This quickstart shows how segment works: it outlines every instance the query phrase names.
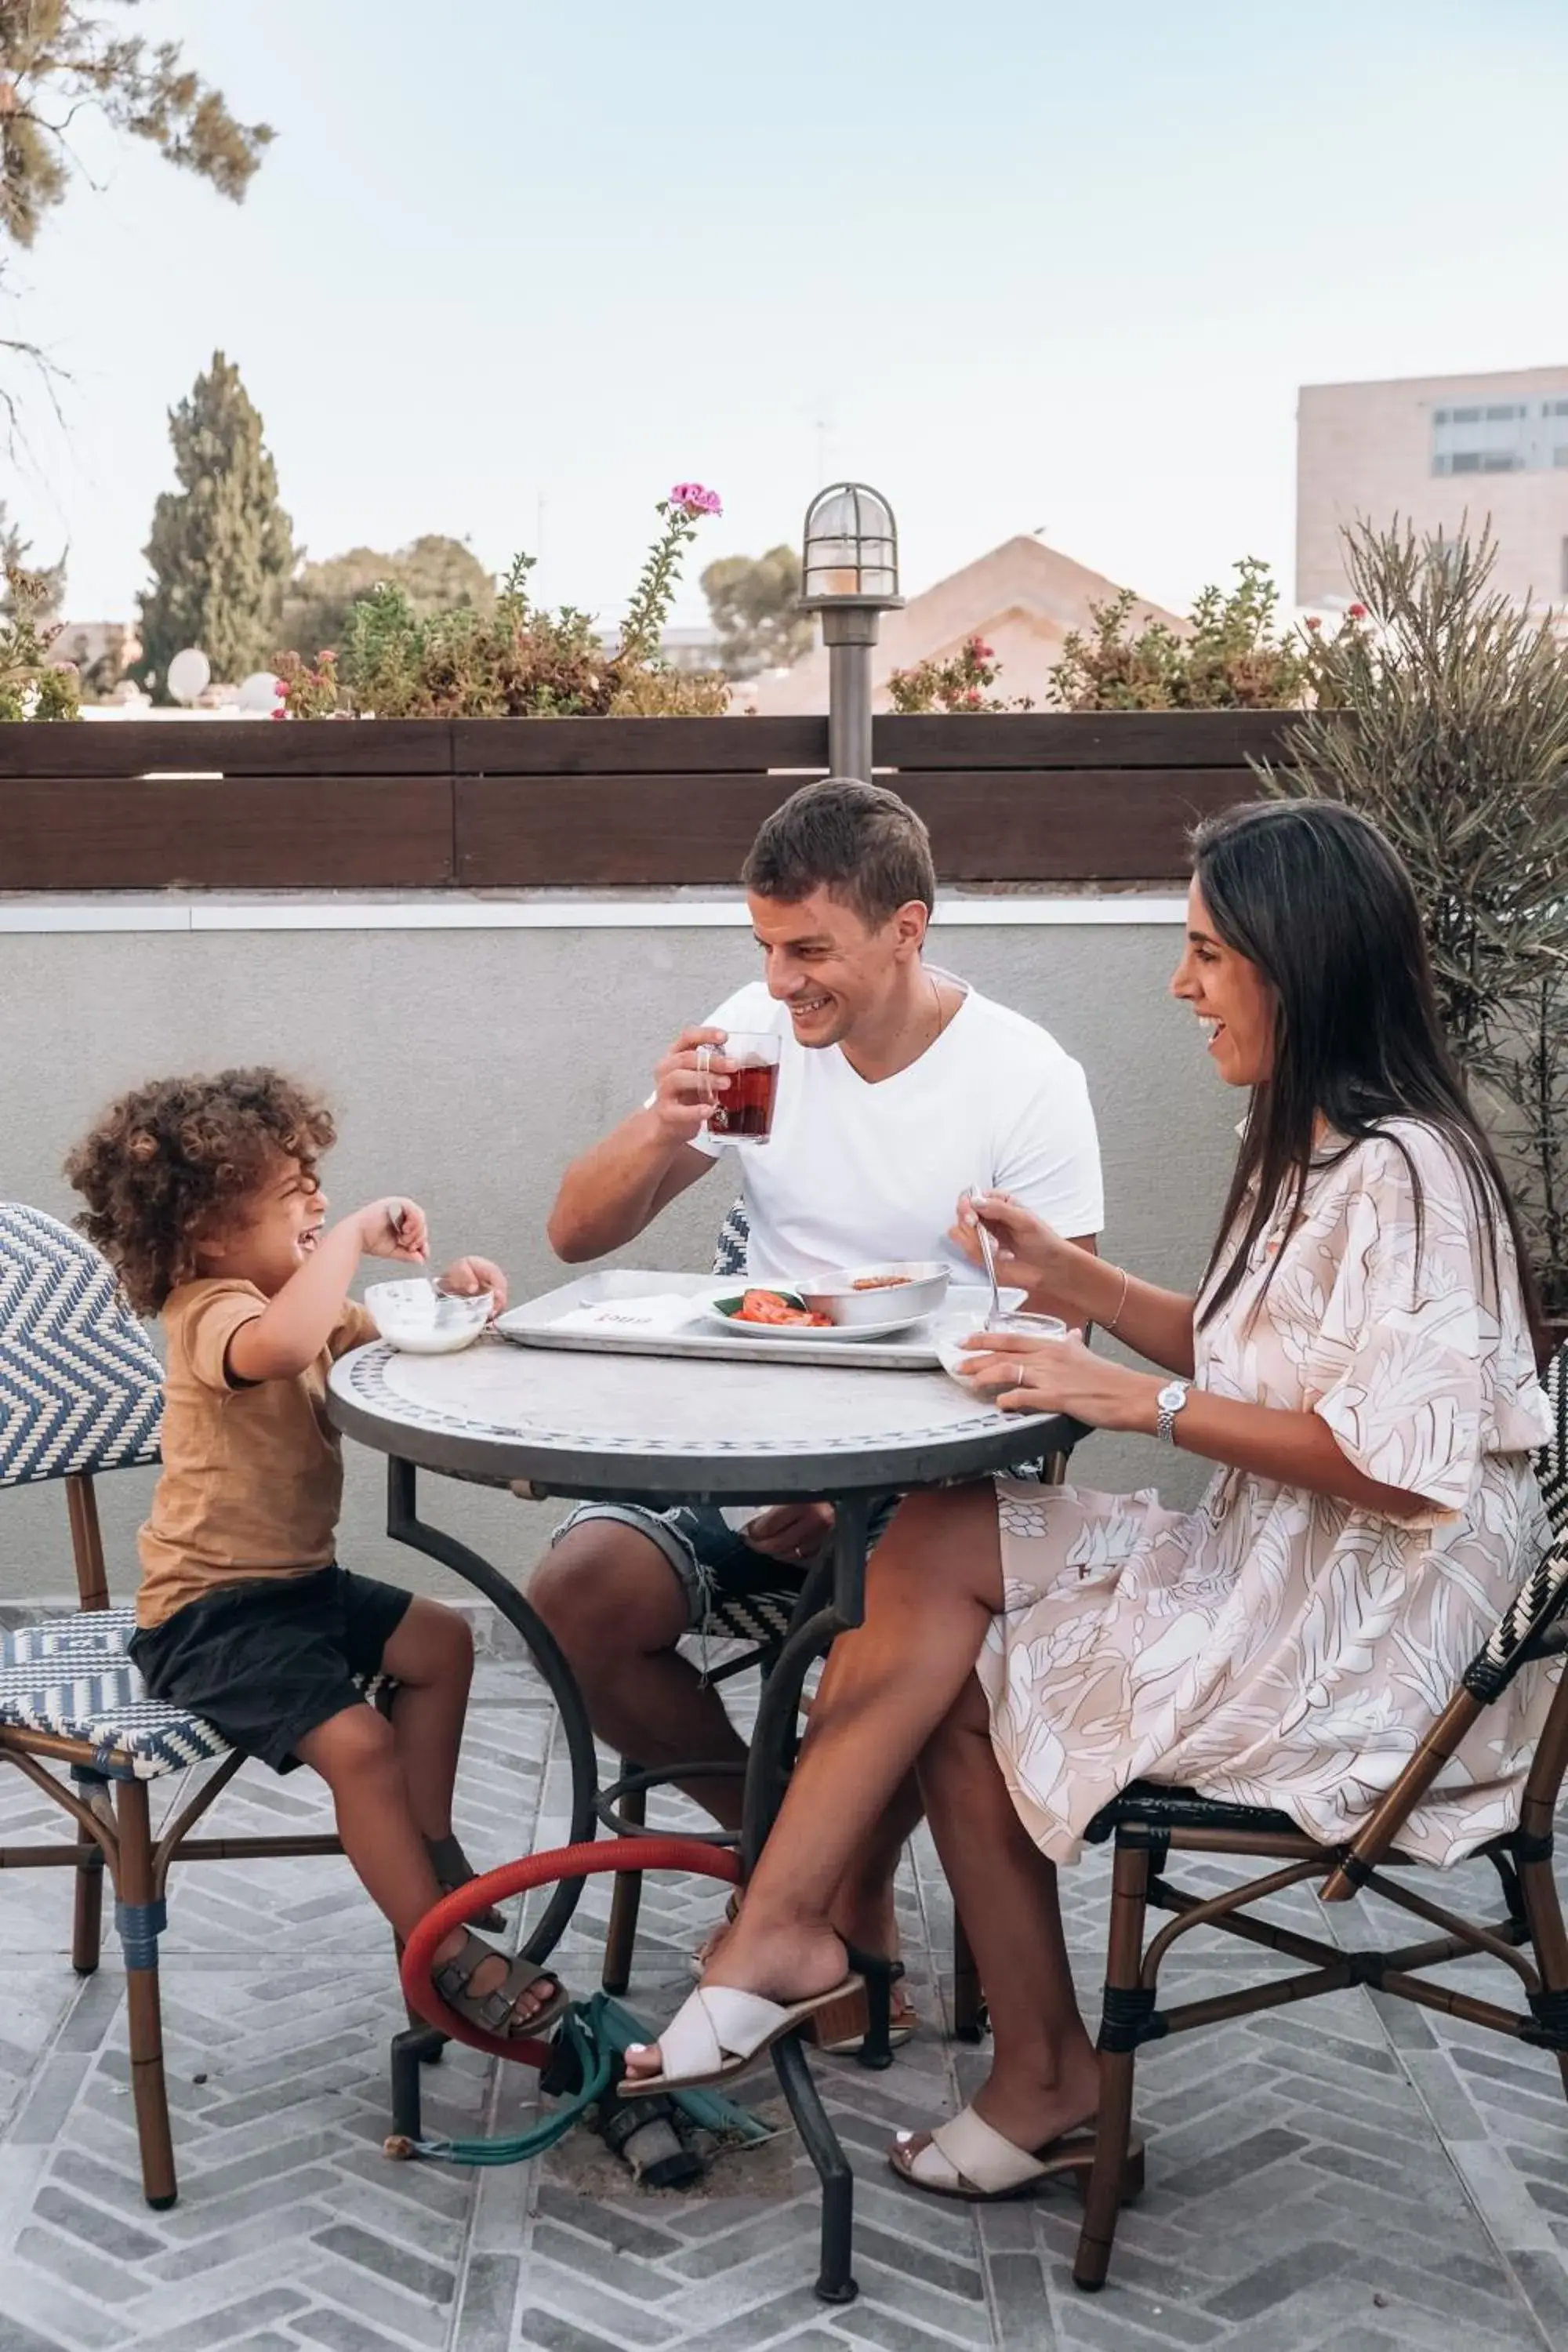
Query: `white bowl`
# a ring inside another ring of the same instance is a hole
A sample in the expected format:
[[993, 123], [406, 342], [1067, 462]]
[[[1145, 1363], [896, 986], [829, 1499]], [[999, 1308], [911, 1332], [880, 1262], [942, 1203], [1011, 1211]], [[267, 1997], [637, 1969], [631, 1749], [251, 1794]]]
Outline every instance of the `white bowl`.
[[837, 1328], [885, 1327], [893, 1316], [914, 1322], [941, 1307], [952, 1279], [949, 1266], [940, 1262], [888, 1262], [835, 1270], [808, 1277], [792, 1286], [809, 1310], [826, 1314]]
[[407, 1278], [368, 1286], [364, 1303], [375, 1320], [381, 1338], [400, 1351], [426, 1355], [457, 1353], [474, 1343], [490, 1318], [493, 1296], [489, 1290], [468, 1297], [437, 1291], [434, 1284], [425, 1278]]
[[963, 1369], [972, 1357], [963, 1343], [984, 1327], [997, 1337], [997, 1353], [1004, 1349], [1007, 1333], [1065, 1340], [1068, 1327], [1056, 1318], [1028, 1314], [1008, 1304], [1010, 1298], [1021, 1302], [1022, 1294], [1003, 1292], [1005, 1312], [999, 1321], [985, 1327], [983, 1318], [947, 1316], [935, 1325], [933, 1334], [937, 1355], [944, 1370], [960, 1384], [974, 1392], [975, 1384]]

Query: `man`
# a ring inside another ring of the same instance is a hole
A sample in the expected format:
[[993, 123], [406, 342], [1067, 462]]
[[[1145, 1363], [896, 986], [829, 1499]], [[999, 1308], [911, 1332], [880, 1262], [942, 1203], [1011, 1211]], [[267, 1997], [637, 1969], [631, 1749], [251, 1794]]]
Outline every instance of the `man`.
[[[942, 1258], [973, 1275], [948, 1237], [963, 1191], [1004, 1190], [1090, 1250], [1103, 1219], [1097, 1130], [1081, 1070], [1043, 1029], [922, 961], [936, 882], [925, 825], [892, 791], [833, 778], [800, 790], [763, 825], [742, 876], [765, 976], [730, 997], [702, 1027], [685, 1031], [658, 1066], [653, 1097], [566, 1171], [548, 1226], [552, 1247], [569, 1263], [593, 1259], [632, 1242], [676, 1198], [731, 1154], [749, 1222], [748, 1276], [763, 1282], [870, 1261]], [[791, 1505], [762, 1514], [738, 1534], [717, 1508], [653, 1511], [590, 1502], [572, 1512], [531, 1582], [531, 1597], [571, 1658], [598, 1735], [649, 1770], [683, 1761], [744, 1765], [745, 1750], [720, 1697], [676, 1648], [724, 1593], [796, 1591], [832, 1521], [826, 1504]], [[781, 1059], [773, 1128], [766, 1147], [725, 1147], [704, 1134], [706, 1107], [730, 1070], [721, 1050], [729, 1031], [779, 1033]], [[895, 1953], [892, 1870], [919, 1809], [912, 1790], [843, 1900], [838, 1925], [862, 1949]], [[727, 1829], [740, 1827], [741, 1778], [693, 1780], [687, 1791]]]

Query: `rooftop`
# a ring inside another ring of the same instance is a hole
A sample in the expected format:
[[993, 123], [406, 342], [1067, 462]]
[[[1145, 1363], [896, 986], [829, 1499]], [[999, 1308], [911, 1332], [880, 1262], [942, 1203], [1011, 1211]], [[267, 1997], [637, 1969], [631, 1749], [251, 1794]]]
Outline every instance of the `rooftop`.
[[[341, 1861], [205, 1865], [174, 1876], [163, 1963], [165, 2033], [182, 2201], [160, 2214], [142, 2203], [126, 2077], [123, 1981], [110, 1937], [99, 1976], [79, 1982], [68, 1963], [70, 1895], [60, 1873], [6, 1874], [0, 2088], [0, 2344], [16, 2352], [735, 2352], [787, 2344], [803, 2352], [1020, 2352], [1024, 2346], [1095, 2352], [1542, 2352], [1568, 2339], [1568, 2144], [1554, 2059], [1357, 1991], [1151, 2048], [1140, 2062], [1139, 2120], [1151, 2143], [1148, 2191], [1123, 2218], [1110, 2285], [1098, 2299], [1077, 2294], [1068, 2276], [1079, 2209], [1065, 2195], [971, 2211], [900, 2190], [881, 2158], [889, 2134], [952, 2113], [976, 2083], [985, 2057], [938, 2037], [951, 1938], [944, 1883], [922, 1836], [900, 1895], [912, 1990], [926, 2027], [886, 2075], [814, 2059], [856, 2174], [858, 2302], [834, 2310], [815, 2301], [816, 2179], [792, 2134], [718, 2160], [699, 2192], [639, 2190], [600, 2142], [581, 2130], [534, 2164], [480, 2171], [387, 2159], [386, 2045], [402, 2022], [385, 1929]], [[491, 1654], [481, 1664], [459, 1784], [461, 1835], [484, 1865], [560, 1841], [565, 1786], [542, 1688], [515, 1659]], [[686, 1960], [716, 1909], [711, 1880], [649, 1883], [629, 2004], [656, 2022], [689, 1987]], [[533, 2075], [452, 2047], [426, 2081], [426, 2128], [458, 2135], [519, 2130], [531, 2118]], [[235, 1832], [310, 1832], [328, 1826], [321, 1784], [246, 1769], [224, 1809]], [[1069, 1939], [1083, 1996], [1092, 2005], [1102, 1971], [1108, 1872], [1096, 1855], [1065, 1880]], [[574, 1991], [592, 1989], [609, 1897], [594, 1881], [558, 1958]], [[13, 1774], [0, 1783], [0, 1836], [36, 1833], [44, 1808]], [[1223, 1987], [1226, 1957], [1201, 1934], [1179, 1969], [1183, 1994]], [[1331, 1916], [1297, 1892], [1279, 1915], [1320, 1936]], [[1330, 1933], [1355, 1942], [1369, 1927], [1361, 1905], [1333, 1915]], [[1189, 1857], [1184, 1877], [1212, 1890], [1223, 1873]], [[770, 2075], [749, 2096], [774, 2114]]]

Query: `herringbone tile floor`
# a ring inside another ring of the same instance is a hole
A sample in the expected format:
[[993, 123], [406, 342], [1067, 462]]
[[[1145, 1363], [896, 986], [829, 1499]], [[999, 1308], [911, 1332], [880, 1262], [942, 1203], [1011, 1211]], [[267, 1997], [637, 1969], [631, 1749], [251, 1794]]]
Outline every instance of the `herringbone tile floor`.
[[[1141, 2062], [1140, 2118], [1151, 2142], [1146, 2198], [1124, 2217], [1110, 2287], [1098, 2299], [1076, 2295], [1068, 2276], [1078, 2208], [1056, 2198], [971, 2212], [901, 2192], [881, 2161], [889, 2131], [952, 2111], [985, 2062], [938, 2035], [950, 1927], [940, 1874], [922, 1845], [900, 1898], [914, 1993], [928, 2026], [887, 2075], [816, 2061], [856, 2174], [858, 2303], [831, 2310], [815, 2301], [816, 2180], [791, 2134], [718, 2161], [700, 2192], [643, 2192], [596, 2139], [578, 2132], [538, 2165], [476, 2171], [387, 2160], [386, 2043], [401, 2021], [386, 1936], [342, 1864], [286, 1862], [176, 1873], [164, 1953], [165, 2021], [182, 2200], [163, 2215], [141, 2202], [126, 2073], [122, 1988], [110, 1937], [100, 1975], [79, 1983], [67, 1960], [69, 1892], [60, 1874], [5, 1874], [0, 1900], [0, 2352], [271, 2352], [427, 2347], [429, 2352], [750, 2352], [750, 2348], [1119, 2352], [1215, 2346], [1232, 2352], [1539, 2352], [1568, 2343], [1568, 2110], [1550, 2058], [1356, 1993], [1152, 2047]], [[564, 1784], [545, 1703], [524, 1668], [493, 1660], [482, 1667], [465, 1759], [461, 1830], [477, 1859], [491, 1864], [563, 1835]], [[717, 1907], [712, 1883], [690, 1878], [648, 1886], [632, 2004], [656, 2021], [685, 1987], [685, 1958]], [[426, 2078], [427, 2127], [459, 2135], [514, 2128], [531, 2114], [532, 2076], [455, 2049]], [[325, 1809], [314, 1782], [247, 1771], [226, 1808], [228, 1827], [317, 1826]], [[1071, 1940], [1091, 2015], [1103, 1947], [1106, 1869], [1096, 1858], [1065, 1880]], [[609, 1898], [593, 1881], [560, 1958], [576, 1990], [590, 1989]], [[0, 1835], [59, 1834], [41, 1799], [0, 1780]], [[1194, 1957], [1173, 1964], [1185, 1990], [1229, 1982], [1217, 1942], [1194, 1940]], [[1358, 1908], [1332, 1922], [1346, 1939], [1369, 1934]], [[1327, 1915], [1298, 1895], [1294, 1913], [1321, 1932]], [[771, 2117], [770, 2078], [752, 2095]]]

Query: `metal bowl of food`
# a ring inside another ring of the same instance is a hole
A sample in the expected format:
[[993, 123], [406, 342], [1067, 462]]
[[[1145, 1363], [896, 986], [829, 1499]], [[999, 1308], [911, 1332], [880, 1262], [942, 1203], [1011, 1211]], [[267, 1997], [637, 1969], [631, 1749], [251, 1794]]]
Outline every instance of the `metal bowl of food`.
[[940, 1262], [889, 1262], [837, 1270], [798, 1281], [792, 1286], [808, 1310], [826, 1314], [837, 1327], [885, 1326], [895, 1317], [912, 1322], [932, 1313], [942, 1304], [949, 1287], [950, 1268]]

